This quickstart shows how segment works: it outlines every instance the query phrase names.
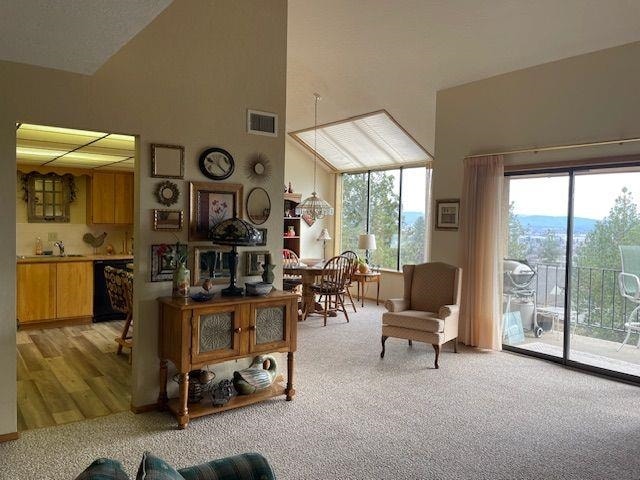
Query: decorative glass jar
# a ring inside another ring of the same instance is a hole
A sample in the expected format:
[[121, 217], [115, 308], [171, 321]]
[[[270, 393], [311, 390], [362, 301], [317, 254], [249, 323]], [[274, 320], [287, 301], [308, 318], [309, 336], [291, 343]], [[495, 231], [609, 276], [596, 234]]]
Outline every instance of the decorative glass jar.
[[172, 297], [189, 297], [190, 281], [190, 271], [184, 263], [179, 263], [178, 267], [174, 270], [173, 275], [173, 280]]

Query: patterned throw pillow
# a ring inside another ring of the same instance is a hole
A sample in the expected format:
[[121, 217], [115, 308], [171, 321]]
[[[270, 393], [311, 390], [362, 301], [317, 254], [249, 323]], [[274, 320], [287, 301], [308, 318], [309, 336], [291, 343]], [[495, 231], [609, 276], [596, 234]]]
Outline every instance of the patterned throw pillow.
[[120, 462], [105, 458], [100, 458], [96, 460], [79, 475], [75, 480], [130, 480], [128, 476], [124, 471]]
[[184, 480], [184, 477], [178, 473], [175, 469], [166, 462], [160, 458], [155, 456], [148, 452], [145, 452], [137, 473], [136, 480]]
[[246, 453], [211, 461], [201, 465], [180, 469], [179, 472], [185, 480], [207, 480], [211, 479], [220, 480], [236, 480], [240, 479], [253, 480], [275, 480], [275, 476], [266, 458], [257, 453]]

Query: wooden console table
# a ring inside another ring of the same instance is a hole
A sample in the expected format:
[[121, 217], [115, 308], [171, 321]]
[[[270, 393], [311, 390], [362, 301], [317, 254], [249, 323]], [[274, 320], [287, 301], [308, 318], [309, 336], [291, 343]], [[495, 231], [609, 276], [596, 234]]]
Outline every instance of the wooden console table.
[[[297, 294], [275, 291], [266, 296], [246, 297], [220, 297], [204, 302], [168, 297], [159, 298], [159, 332], [160, 388], [158, 403], [160, 409], [168, 408], [175, 416], [181, 429], [187, 427], [189, 419], [251, 404], [280, 395], [286, 395], [286, 401], [292, 400], [295, 393], [293, 385], [294, 363], [297, 335]], [[238, 395], [222, 406], [213, 406], [211, 399], [207, 397], [197, 403], [188, 404], [189, 371], [210, 365], [271, 352], [287, 352], [287, 374], [286, 385], [281, 383], [282, 375], [268, 388], [251, 395]], [[169, 400], [167, 396], [167, 361], [171, 361], [177, 368], [180, 382], [179, 398]]]

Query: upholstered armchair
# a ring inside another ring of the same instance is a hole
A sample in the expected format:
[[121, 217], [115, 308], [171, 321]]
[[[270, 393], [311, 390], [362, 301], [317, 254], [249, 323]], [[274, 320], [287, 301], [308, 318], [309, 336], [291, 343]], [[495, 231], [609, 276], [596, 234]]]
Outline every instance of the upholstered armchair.
[[441, 346], [453, 340], [454, 351], [457, 352], [458, 323], [462, 268], [439, 262], [403, 266], [404, 284], [404, 298], [390, 299], [384, 303], [388, 311], [382, 315], [382, 344], [381, 359], [385, 354], [385, 343], [388, 337], [407, 339], [410, 346], [414, 340], [432, 344], [435, 351], [435, 369], [439, 368], [438, 360]]

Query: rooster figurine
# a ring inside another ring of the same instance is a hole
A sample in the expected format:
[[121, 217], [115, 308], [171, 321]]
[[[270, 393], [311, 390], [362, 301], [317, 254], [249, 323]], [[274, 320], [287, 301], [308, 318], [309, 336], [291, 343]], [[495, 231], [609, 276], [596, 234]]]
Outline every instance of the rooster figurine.
[[102, 245], [107, 235], [107, 232], [103, 232], [103, 233], [97, 236], [92, 235], [94, 234], [88, 233], [84, 234], [83, 239], [83, 241], [87, 243], [93, 247], [95, 249], [96, 249]]

